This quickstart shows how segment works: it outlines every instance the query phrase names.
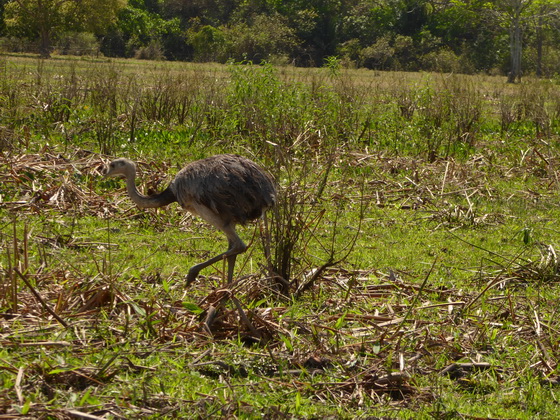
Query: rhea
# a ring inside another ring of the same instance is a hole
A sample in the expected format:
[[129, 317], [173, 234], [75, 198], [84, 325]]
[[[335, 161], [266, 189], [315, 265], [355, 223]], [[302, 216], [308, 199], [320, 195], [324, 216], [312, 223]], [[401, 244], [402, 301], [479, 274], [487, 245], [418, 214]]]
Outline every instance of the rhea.
[[201, 270], [225, 258], [228, 265], [228, 283], [232, 282], [236, 257], [248, 248], [236, 232], [236, 226], [245, 224], [261, 217], [265, 211], [275, 205], [277, 197], [276, 187], [273, 178], [262, 168], [247, 158], [232, 154], [221, 154], [191, 162], [179, 171], [174, 179], [164, 191], [148, 196], [140, 194], [136, 186], [136, 163], [123, 157], [113, 161], [105, 168], [105, 176], [118, 176], [126, 178], [126, 186], [129, 197], [139, 208], [158, 208], [177, 202], [185, 210], [200, 217], [226, 235], [229, 247], [226, 251], [190, 268], [187, 275], [187, 285], [191, 284], [197, 277]]

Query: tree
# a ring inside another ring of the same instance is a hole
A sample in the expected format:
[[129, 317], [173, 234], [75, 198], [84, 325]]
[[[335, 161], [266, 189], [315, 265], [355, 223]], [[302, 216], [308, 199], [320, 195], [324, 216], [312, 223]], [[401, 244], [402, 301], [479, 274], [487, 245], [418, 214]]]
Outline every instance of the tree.
[[489, 71], [499, 66], [503, 62], [504, 52], [508, 44], [502, 27], [496, 24], [495, 14], [487, 6], [487, 0], [446, 0], [433, 3], [432, 10], [429, 16], [427, 27], [433, 35], [439, 37], [444, 45], [443, 49], [450, 50], [459, 57], [461, 62], [466, 67], [461, 70], [465, 72]]
[[165, 58], [171, 60], [181, 60], [192, 58], [192, 52], [187, 44], [187, 32], [182, 29], [180, 19], [176, 17], [166, 20], [158, 13], [149, 10], [154, 10], [152, 6], [147, 7], [139, 2], [129, 2], [128, 6], [120, 10], [118, 14], [118, 20], [109, 29], [101, 44], [101, 51], [107, 56], [123, 56], [127, 57], [138, 56], [149, 59], [154, 58]]
[[5, 7], [5, 20], [7, 28], [17, 35], [30, 38], [38, 38], [40, 42], [39, 50], [42, 57], [46, 58], [50, 57], [52, 43], [55, 37], [64, 31], [85, 31], [100, 33], [114, 20], [119, 9], [125, 6], [125, 0], [10, 0]]
[[533, 21], [535, 32], [536, 65], [535, 71], [537, 76], [540, 77], [544, 75], [543, 62], [543, 55], [544, 57], [543, 46], [546, 40], [547, 41], [557, 45], [557, 42], [554, 42], [554, 33], [558, 34], [558, 29], [560, 22], [560, 5], [556, 2], [541, 2], [543, 1], [537, 3], [536, 7], [537, 9], [536, 17]]
[[496, 11], [499, 17], [503, 20], [509, 31], [510, 41], [511, 68], [507, 78], [508, 83], [513, 83], [521, 80], [522, 70], [522, 60], [523, 32], [533, 24], [539, 29], [539, 24], [543, 25], [543, 19], [545, 16], [558, 15], [560, 8], [559, 0], [498, 0], [496, 6]]
[[522, 71], [521, 69], [522, 45], [522, 39], [523, 27], [526, 21], [525, 17], [525, 13], [530, 7], [534, 0], [498, 0], [497, 9], [505, 20], [509, 30], [510, 42], [510, 50], [511, 66], [508, 75], [507, 83], [513, 83], [521, 80]]
[[7, 0], [0, 0], [0, 36], [4, 36], [6, 27], [4, 17], [4, 12], [6, 1]]

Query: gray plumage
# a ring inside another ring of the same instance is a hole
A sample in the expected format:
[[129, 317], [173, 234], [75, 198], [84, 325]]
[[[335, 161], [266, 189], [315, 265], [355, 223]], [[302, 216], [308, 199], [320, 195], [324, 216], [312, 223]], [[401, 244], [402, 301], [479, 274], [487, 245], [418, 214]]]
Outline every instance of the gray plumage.
[[230, 154], [222, 154], [188, 163], [163, 192], [149, 196], [145, 196], [139, 193], [135, 185], [136, 165], [132, 161], [122, 158], [113, 161], [106, 167], [105, 176], [125, 176], [127, 183], [127, 191], [132, 201], [142, 208], [153, 208], [165, 206], [176, 201], [186, 210], [199, 216], [218, 229], [224, 232], [228, 240], [229, 247], [227, 251], [192, 267], [187, 276], [187, 285], [195, 280], [200, 270], [224, 258], [228, 259], [228, 283], [232, 280], [236, 256], [248, 249], [234, 228], [239, 224], [243, 225], [262, 216], [265, 210], [275, 205], [277, 193], [274, 181], [271, 176], [254, 162], [242, 156]]

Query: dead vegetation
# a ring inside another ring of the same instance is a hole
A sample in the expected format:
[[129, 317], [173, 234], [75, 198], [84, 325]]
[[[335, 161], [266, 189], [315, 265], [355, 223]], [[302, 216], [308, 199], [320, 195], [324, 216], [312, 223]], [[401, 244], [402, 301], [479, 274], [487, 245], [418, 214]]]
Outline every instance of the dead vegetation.
[[[137, 362], [151, 352], [185, 356], [185, 345], [191, 350], [186, 367], [205, 377], [228, 381], [252, 375], [272, 388], [305, 395], [318, 402], [361, 408], [367, 399], [399, 410], [437, 401], [437, 384], [430, 386], [417, 378], [440, 376], [454, 382], [458, 389], [490, 394], [497, 384], [514, 382], [522, 373], [511, 371], [507, 345], [518, 346], [528, 342], [526, 370], [542, 377], [543, 383], [557, 384], [558, 354], [556, 308], [542, 316], [540, 308], [554, 306], [555, 299], [544, 294], [535, 299], [517, 290], [559, 283], [557, 251], [550, 245], [540, 245], [542, 258], [533, 260], [522, 253], [510, 257], [489, 251], [491, 263], [472, 274], [473, 287], [432, 285], [434, 270], [445, 262], [434, 256], [431, 268], [422, 273], [383, 269], [353, 269], [343, 265], [326, 268], [300, 299], [311, 306], [305, 313], [293, 317], [290, 300], [277, 292], [273, 280], [256, 273], [242, 277], [229, 287], [208, 289], [210, 281], [198, 281], [189, 292], [197, 301], [189, 304], [176, 295], [185, 286], [181, 278], [174, 278], [171, 293], [158, 293], [151, 299], [136, 297], [134, 287], [103, 266], [111, 261], [101, 260], [97, 275], [86, 274], [71, 263], [40, 264], [41, 258], [30, 259], [30, 248], [101, 249], [101, 255], [115, 244], [36, 234], [16, 221], [25, 215], [57, 218], [58, 214], [107, 218], [129, 217], [123, 195], [100, 195], [95, 187], [105, 157], [78, 149], [66, 157], [45, 150], [42, 154], [3, 156], [1, 162], [2, 254], [0, 302], [0, 346], [9, 352], [55, 354], [62, 348], [75, 355], [86, 354], [96, 348], [115, 346], [99, 333], [99, 328], [108, 328], [114, 344], [130, 341], [131, 331], [142, 331], [132, 350], [119, 352], [98, 364], [76, 368], [60, 365], [29, 364], [21, 367], [1, 361], [0, 369], [13, 376], [14, 386], [0, 394], [0, 418], [16, 418], [15, 406], [25, 406], [25, 394], [43, 395], [27, 408], [34, 418], [125, 418], [179, 413], [188, 408], [203, 417], [218, 403], [213, 395], [200, 395], [198, 401], [179, 400], [164, 393], [104, 400], [92, 407], [52, 409], [47, 401], [68, 390], [78, 391], [117, 384], [126, 376], [157, 369]], [[487, 180], [489, 162], [478, 156], [464, 163], [450, 161], [429, 163], [356, 153], [349, 161], [357, 170], [371, 170], [365, 195], [376, 207], [418, 211], [419, 218], [432, 221], [434, 230], [501, 224], [508, 215], [482, 212], [473, 203], [481, 197], [497, 197], [500, 193]], [[214, 347], [212, 343], [238, 340], [251, 349], [251, 357], [240, 361]], [[144, 167], [148, 184], [156, 190], [163, 184], [152, 164]], [[142, 278], [144, 288], [161, 289], [161, 277]], [[292, 416], [271, 406], [266, 414], [278, 419]], [[240, 409], [233, 404], [220, 407], [222, 414]], [[537, 161], [550, 163], [546, 157], [532, 154]], [[507, 168], [492, 173], [508, 177]], [[109, 327], [101, 327], [102, 319], [111, 319]], [[555, 174], [543, 180], [543, 184], [554, 182]], [[488, 386], [484, 375], [496, 379]], [[521, 196], [538, 194], [522, 190]]]

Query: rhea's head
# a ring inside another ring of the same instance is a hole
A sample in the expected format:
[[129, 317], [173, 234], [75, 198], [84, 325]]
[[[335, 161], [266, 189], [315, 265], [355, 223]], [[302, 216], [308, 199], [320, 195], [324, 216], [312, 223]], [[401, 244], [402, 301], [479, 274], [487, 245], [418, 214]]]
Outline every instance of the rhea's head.
[[127, 178], [134, 177], [136, 173], [136, 164], [130, 160], [125, 158], [119, 158], [111, 162], [105, 167], [104, 176], [107, 177], [114, 177], [121, 176]]

